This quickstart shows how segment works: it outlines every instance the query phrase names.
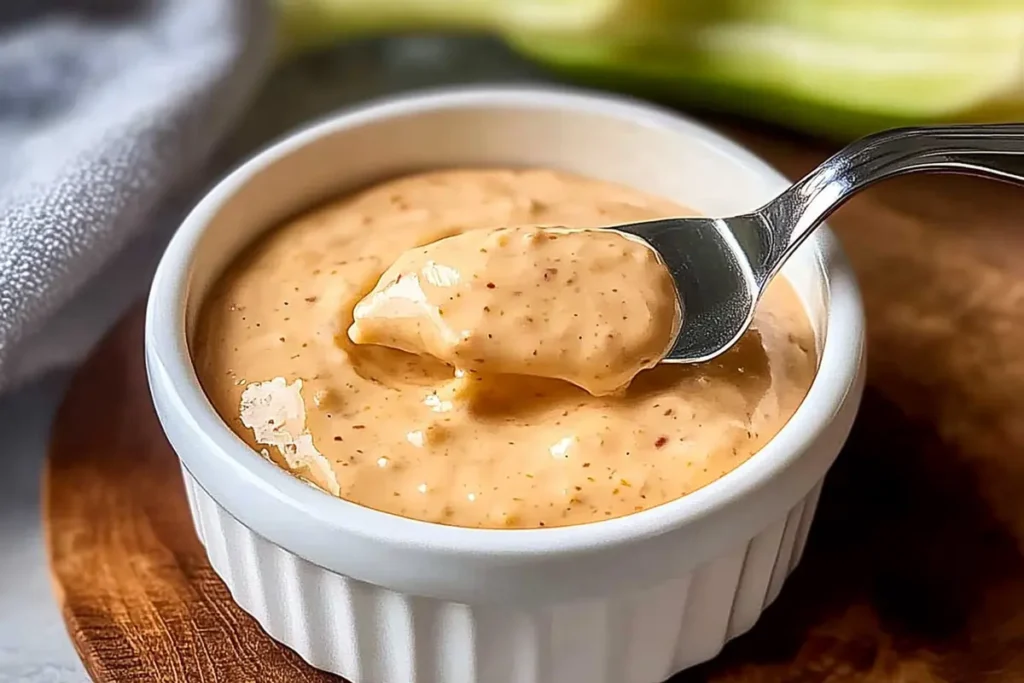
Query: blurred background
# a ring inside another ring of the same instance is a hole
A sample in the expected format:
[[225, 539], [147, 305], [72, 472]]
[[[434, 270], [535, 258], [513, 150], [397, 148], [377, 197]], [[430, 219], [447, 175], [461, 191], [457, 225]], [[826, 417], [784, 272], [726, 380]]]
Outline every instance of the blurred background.
[[683, 106], [742, 114], [836, 139], [845, 139], [883, 127], [930, 122], [1017, 120], [1024, 112], [1024, 4], [1017, 0], [275, 0], [282, 26], [281, 49], [286, 56], [333, 45], [345, 37], [436, 28], [490, 33], [533, 64], [567, 80], [636, 93]]

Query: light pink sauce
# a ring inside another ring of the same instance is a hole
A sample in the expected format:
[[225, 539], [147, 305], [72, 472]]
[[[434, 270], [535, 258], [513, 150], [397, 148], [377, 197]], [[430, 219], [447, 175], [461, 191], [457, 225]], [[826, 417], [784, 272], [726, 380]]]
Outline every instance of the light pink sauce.
[[[192, 350], [200, 381], [222, 418], [252, 447], [307, 481], [350, 501], [408, 517], [469, 527], [514, 528], [577, 524], [629, 514], [678, 498], [716, 479], [745, 461], [781, 428], [803, 400], [816, 370], [814, 336], [802, 306], [788, 283], [780, 279], [768, 289], [751, 329], [734, 349], [713, 362], [695, 366], [661, 365], [639, 372], [624, 392], [597, 397], [567, 380], [488, 372], [484, 364], [465, 374], [429, 355], [416, 355], [374, 344], [354, 344], [348, 336], [356, 307], [404, 252], [474, 229], [562, 226], [580, 229], [689, 213], [681, 206], [631, 189], [554, 171], [464, 170], [431, 172], [390, 181], [327, 204], [271, 231], [225, 273], [204, 305]], [[560, 339], [572, 351], [573, 381], [586, 384], [587, 356], [609, 358], [600, 347], [580, 344], [583, 328], [565, 320], [568, 308], [541, 286], [496, 303], [520, 318], [499, 328], [512, 353], [488, 347], [488, 356], [506, 354], [514, 364], [529, 356], [539, 340]], [[643, 349], [664, 330], [662, 286], [653, 278], [637, 292], [613, 286], [615, 268], [589, 268], [597, 256], [580, 253], [577, 276], [597, 280], [602, 292], [620, 288], [621, 301], [609, 299], [587, 310], [589, 325], [606, 325], [597, 313], [631, 318], [602, 328], [619, 337], [616, 349]], [[526, 300], [548, 312], [548, 326], [524, 320]], [[544, 271], [529, 270], [502, 283], [543, 283]], [[472, 274], [478, 266], [460, 259], [451, 265]], [[571, 269], [558, 273], [561, 289], [570, 288]], [[570, 250], [538, 254], [541, 261], [568, 256]], [[458, 361], [442, 344], [435, 356]], [[486, 326], [455, 324], [454, 328], [484, 331]], [[383, 327], [373, 334], [402, 336]]]
[[669, 349], [679, 328], [680, 314], [672, 278], [651, 247], [613, 231], [522, 227], [469, 231], [403, 253], [383, 275], [374, 290], [356, 305], [349, 337], [355, 343], [378, 344], [436, 358], [456, 368], [481, 374], [512, 374], [554, 378], [574, 383], [595, 395], [608, 395], [625, 388], [638, 373], [656, 365]]

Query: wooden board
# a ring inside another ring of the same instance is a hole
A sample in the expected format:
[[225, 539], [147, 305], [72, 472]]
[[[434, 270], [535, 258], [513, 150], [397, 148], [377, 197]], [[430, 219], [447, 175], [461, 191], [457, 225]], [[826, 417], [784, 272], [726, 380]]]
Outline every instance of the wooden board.
[[[852, 438], [829, 478], [804, 560], [780, 597], [753, 631], [731, 644], [717, 660], [679, 676], [678, 681], [725, 683], [895, 681], [910, 683], [1024, 681], [1024, 241], [1024, 190], [966, 178], [919, 177], [890, 182], [855, 199], [833, 219], [862, 281], [869, 323], [869, 387]], [[287, 649], [274, 643], [234, 604], [208, 564], [191, 526], [175, 458], [163, 438], [149, 402], [142, 359], [141, 311], [136, 311], [103, 343], [77, 377], [56, 420], [44, 504], [54, 584], [69, 631], [90, 673], [99, 681], [280, 682], [340, 680], [313, 670]], [[828, 151], [776, 133], [730, 130], [795, 178], [823, 159]]]

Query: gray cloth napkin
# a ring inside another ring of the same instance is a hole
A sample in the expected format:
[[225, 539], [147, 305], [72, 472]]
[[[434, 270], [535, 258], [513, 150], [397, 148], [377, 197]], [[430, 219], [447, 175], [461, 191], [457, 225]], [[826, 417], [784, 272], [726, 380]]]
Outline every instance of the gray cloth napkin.
[[158, 207], [201, 166], [246, 103], [273, 55], [271, 11], [263, 0], [0, 0], [0, 392], [27, 378], [22, 346], [137, 233], [144, 229]]

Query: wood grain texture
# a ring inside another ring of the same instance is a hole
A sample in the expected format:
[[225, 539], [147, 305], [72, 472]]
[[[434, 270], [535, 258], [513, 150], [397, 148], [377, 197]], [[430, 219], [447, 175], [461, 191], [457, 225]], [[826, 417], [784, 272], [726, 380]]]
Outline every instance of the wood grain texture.
[[[678, 683], [829, 683], [899, 681], [910, 683], [1010, 682], [1024, 680], [1024, 249], [1024, 190], [966, 178], [920, 177], [886, 183], [853, 200], [832, 219], [862, 281], [869, 324], [869, 379], [863, 407], [850, 441], [829, 478], [803, 562], [776, 603], [750, 633], [729, 645], [719, 659], [678, 676]], [[273, 642], [232, 601], [209, 566], [192, 529], [176, 461], [163, 438], [149, 402], [142, 359], [141, 312], [134, 313], [100, 347], [73, 384], [55, 424], [44, 506], [54, 583], [70, 633], [88, 669], [98, 681], [221, 682], [338, 681], [310, 669], [294, 654]], [[795, 178], [823, 159], [829, 150], [772, 132], [730, 129], [732, 133]]]

